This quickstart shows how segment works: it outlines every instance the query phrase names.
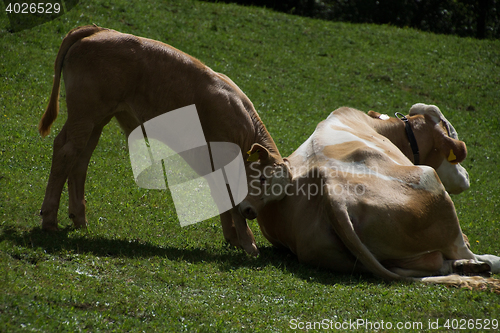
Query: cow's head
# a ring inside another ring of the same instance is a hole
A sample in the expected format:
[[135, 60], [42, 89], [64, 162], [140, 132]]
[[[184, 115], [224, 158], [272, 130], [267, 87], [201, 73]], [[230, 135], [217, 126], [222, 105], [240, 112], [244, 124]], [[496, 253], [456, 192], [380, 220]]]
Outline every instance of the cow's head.
[[421, 163], [433, 167], [436, 171], [441, 181], [449, 193], [456, 194], [468, 189], [470, 185], [468, 172], [459, 163], [465, 159], [467, 154], [466, 146], [463, 141], [458, 140], [458, 136], [456, 131], [449, 121], [446, 119], [437, 106], [419, 103], [412, 106], [409, 113], [409, 118], [412, 124], [419, 147], [421, 158]]
[[239, 208], [241, 214], [247, 219], [251, 220], [256, 218], [258, 213], [268, 202], [280, 200], [286, 195], [286, 188], [291, 182], [290, 170], [279, 154], [273, 154], [267, 149], [261, 145], [256, 143], [251, 148], [248, 152], [247, 163], [250, 163], [246, 166], [248, 186], [248, 196], [240, 203]]

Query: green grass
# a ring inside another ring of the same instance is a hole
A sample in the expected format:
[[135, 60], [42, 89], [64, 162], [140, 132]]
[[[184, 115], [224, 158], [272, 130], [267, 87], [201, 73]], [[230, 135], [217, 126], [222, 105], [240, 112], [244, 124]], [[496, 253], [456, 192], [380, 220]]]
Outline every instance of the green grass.
[[325, 22], [277, 13], [265, 9], [191, 1], [81, 1], [70, 12], [51, 22], [12, 34], [6, 15], [0, 14], [0, 306], [0, 332], [25, 331], [236, 331], [263, 332], [291, 330], [290, 319], [313, 322], [325, 319], [340, 322], [361, 319], [382, 322], [422, 322], [425, 330], [430, 321], [452, 319], [500, 319], [500, 297], [492, 293], [404, 283], [385, 283], [369, 276], [343, 275], [301, 265], [292, 255], [273, 249], [260, 233], [255, 222], [250, 223], [262, 255], [253, 259], [225, 244], [217, 217], [185, 228], [179, 226], [169, 192], [139, 189], [134, 182], [125, 139], [115, 121], [106, 127], [90, 164], [86, 188], [89, 231], [72, 230], [67, 215], [67, 191], [63, 193], [59, 218], [64, 230], [57, 234], [42, 233], [38, 216], [50, 168], [53, 139], [66, 119], [66, 103], [61, 98], [61, 112], [48, 139], [42, 140], [35, 129], [48, 100], [52, 82], [54, 60], [63, 36], [75, 26], [93, 23], [126, 32], [164, 41], [202, 60], [212, 68], [229, 76], [248, 94], [284, 156], [291, 154], [313, 131], [316, 125], [336, 108], [345, 105], [384, 113], [407, 112], [412, 104], [419, 102], [438, 105], [467, 144], [469, 155], [463, 164], [471, 175], [471, 190], [453, 198], [464, 232], [469, 236], [474, 252], [500, 255], [499, 178], [500, 148], [498, 110], [500, 103], [500, 41], [485, 41], [424, 33], [395, 27]]

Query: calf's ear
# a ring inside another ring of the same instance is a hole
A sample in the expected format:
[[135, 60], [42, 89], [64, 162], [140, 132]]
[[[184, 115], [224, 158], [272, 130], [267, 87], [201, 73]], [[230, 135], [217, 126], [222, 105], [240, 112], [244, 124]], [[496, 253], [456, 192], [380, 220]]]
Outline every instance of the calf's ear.
[[269, 152], [266, 148], [261, 145], [257, 143], [254, 143], [251, 148], [247, 153], [248, 154], [247, 161], [252, 162], [259, 161], [257, 160], [264, 161], [269, 157]]

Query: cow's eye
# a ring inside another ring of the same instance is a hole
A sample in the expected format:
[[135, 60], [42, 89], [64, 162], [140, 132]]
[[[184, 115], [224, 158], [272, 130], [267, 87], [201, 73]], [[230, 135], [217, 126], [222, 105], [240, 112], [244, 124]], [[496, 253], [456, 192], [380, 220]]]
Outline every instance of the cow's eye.
[[260, 179], [261, 184], [264, 184], [266, 182], [266, 178], [263, 176], [261, 176]]

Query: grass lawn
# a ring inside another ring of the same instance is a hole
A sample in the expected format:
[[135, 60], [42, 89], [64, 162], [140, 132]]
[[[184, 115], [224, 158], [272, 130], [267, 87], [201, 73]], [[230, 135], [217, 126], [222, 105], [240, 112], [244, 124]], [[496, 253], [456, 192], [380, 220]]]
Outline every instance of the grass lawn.
[[[126, 140], [115, 121], [106, 127], [91, 161], [86, 186], [88, 231], [72, 230], [67, 213], [67, 190], [63, 192], [59, 220], [64, 230], [57, 234], [41, 232], [39, 213], [50, 168], [53, 140], [67, 118], [62, 88], [61, 111], [49, 137], [43, 140], [37, 133], [37, 124], [46, 107], [52, 83], [54, 60], [63, 37], [73, 27], [91, 23], [166, 42], [196, 57], [215, 70], [229, 75], [250, 98], [284, 156], [291, 154], [314, 130], [316, 124], [342, 105], [384, 113], [407, 112], [413, 103], [437, 104], [467, 144], [469, 154], [464, 164], [471, 176], [471, 189], [453, 198], [463, 231], [468, 235], [474, 252], [500, 255], [500, 168], [500, 148], [498, 110], [500, 103], [500, 42], [438, 35], [386, 26], [326, 22], [273, 12], [266, 9], [193, 1], [105, 1], [83, 0], [67, 13], [48, 23], [14, 33], [9, 32], [9, 21], [0, 5], [0, 249], [0, 332], [27, 331], [114, 331], [218, 331], [281, 332], [307, 327], [307, 322], [323, 321], [324, 326], [367, 320], [383, 331], [395, 331], [398, 322], [420, 332], [436, 326], [466, 324], [464, 331], [472, 331], [487, 320], [500, 320], [500, 294], [407, 283], [386, 283], [370, 276], [342, 275], [298, 264], [295, 256], [273, 249], [261, 234], [255, 221], [250, 223], [262, 255], [255, 259], [225, 245], [218, 217], [181, 229], [168, 191], [143, 190], [134, 184]], [[357, 331], [367, 330], [367, 326], [359, 326]]]

